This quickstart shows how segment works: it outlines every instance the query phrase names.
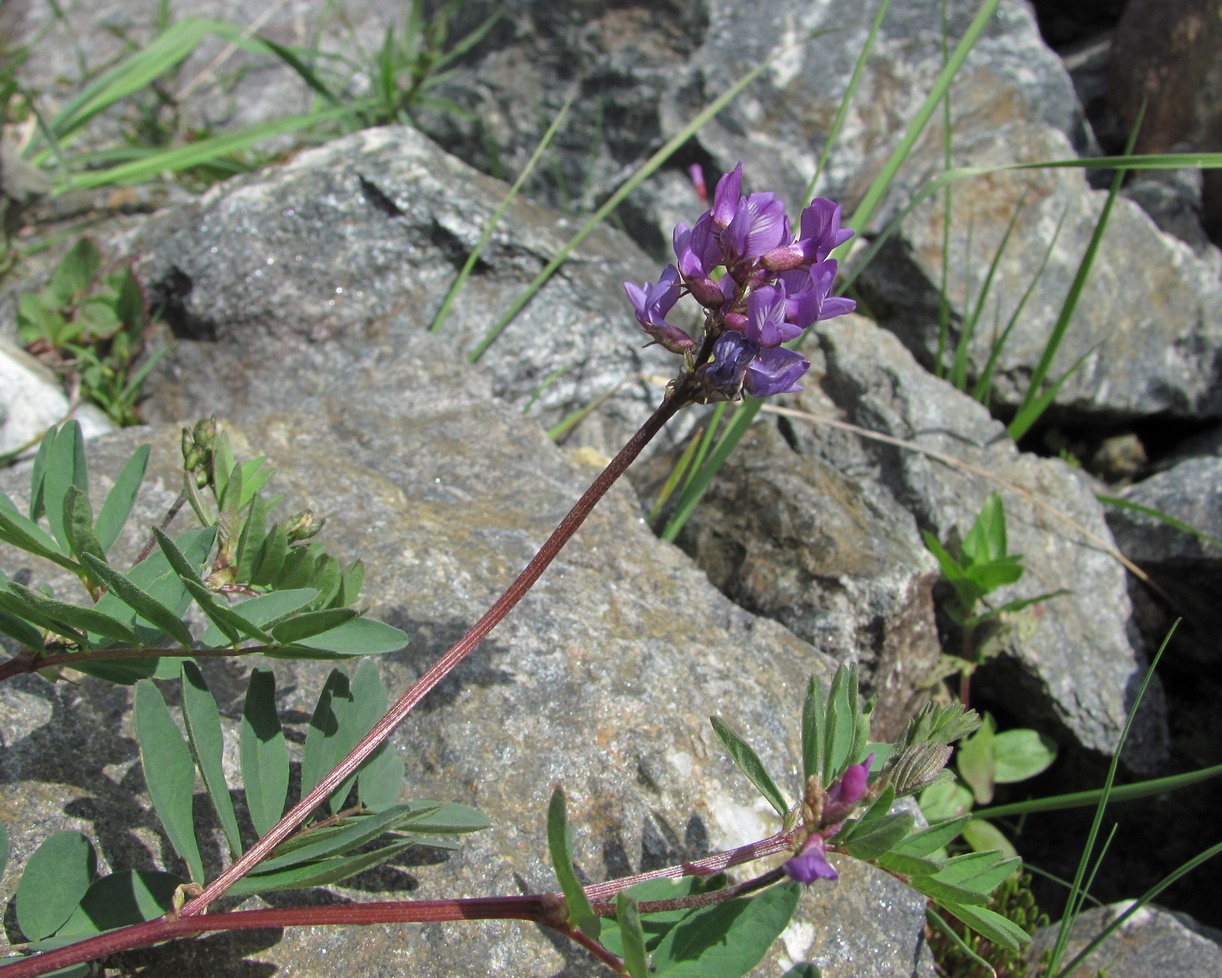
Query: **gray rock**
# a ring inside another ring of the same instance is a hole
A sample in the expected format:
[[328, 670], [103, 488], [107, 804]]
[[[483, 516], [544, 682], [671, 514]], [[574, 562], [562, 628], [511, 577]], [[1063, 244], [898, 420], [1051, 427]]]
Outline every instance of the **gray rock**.
[[114, 424], [102, 411], [91, 404], [71, 405], [60, 381], [49, 369], [21, 350], [0, 339], [0, 457], [35, 443], [48, 427], [62, 422], [71, 416], [81, 422], [85, 437], [91, 437], [114, 430]]
[[[1187, 978], [1222, 973], [1222, 933], [1197, 925], [1188, 915], [1171, 912], [1155, 906], [1146, 906], [1135, 913], [1076, 969], [1075, 973], [1089, 974], [1104, 973], [1110, 978], [1148, 978], [1154, 974], [1168, 978]], [[1062, 966], [1082, 950], [1086, 944], [1129, 908], [1130, 904], [1114, 904], [1083, 913], [1075, 925]], [[1028, 960], [1035, 962], [1056, 940], [1057, 926], [1040, 929], [1028, 950]]]
[[[1098, 419], [1122, 420], [1161, 412], [1174, 417], [1217, 416], [1222, 410], [1217, 358], [1222, 346], [1222, 255], [1212, 246], [1199, 258], [1187, 244], [1161, 232], [1136, 204], [1121, 198], [1115, 204], [1089, 278], [1049, 374], [1049, 383], [1082, 361], [1057, 394], [1056, 410]], [[946, 290], [952, 305], [952, 328], [947, 347], [953, 352], [1012, 217], [1018, 216], [968, 348], [971, 379], [983, 373], [997, 335], [1008, 326], [1026, 289], [1039, 277], [997, 362], [992, 392], [993, 403], [1014, 408], [1025, 395], [1097, 222], [1105, 194], [1091, 190], [1080, 170], [1054, 169], [995, 174], [988, 179], [964, 181], [955, 187], [955, 218], [950, 231], [950, 275]], [[936, 359], [939, 342], [938, 310], [943, 260], [942, 200], [930, 198], [905, 218], [900, 232], [863, 271], [860, 284], [871, 310], [930, 368]], [[1064, 136], [1045, 128], [1016, 123], [1001, 138], [997, 132], [963, 136], [962, 157], [976, 166], [1064, 158], [1073, 154]], [[929, 155], [924, 162], [926, 176], [933, 177], [943, 163]]]
[[[570, 93], [597, 99], [597, 109], [575, 114], [554, 146], [564, 181], [533, 192], [558, 204], [581, 188], [586, 203], [604, 200], [627, 175], [742, 75], [779, 52], [776, 61], [697, 135], [671, 163], [674, 179], [634, 198], [624, 217], [635, 233], [668, 243], [675, 199], [687, 200], [682, 168], [693, 161], [726, 170], [743, 158], [755, 188], [776, 190], [792, 203], [804, 194], [876, 13], [871, 7], [845, 0], [817, 3], [771, 0], [748, 7], [725, 0], [699, 0], [673, 4], [599, 7], [524, 1], [462, 64], [456, 96], [471, 107], [478, 122], [465, 123], [451, 115], [421, 114], [420, 123], [441, 143], [467, 160], [482, 160], [490, 133], [501, 160], [515, 172], [526, 162], [546, 124]], [[837, 198], [858, 199], [894, 148], [942, 67], [941, 7], [928, 0], [912, 0], [889, 8], [821, 182], [821, 192]], [[1080, 114], [1069, 79], [1055, 55], [1041, 41], [1029, 6], [1006, 0], [973, 53], [953, 95], [963, 125], [996, 129], [1000, 117], [1034, 119], [1067, 133], [1078, 130]], [[948, 4], [951, 40], [961, 37], [978, 7], [969, 1]], [[460, 24], [474, 26], [501, 4], [466, 3]], [[911, 189], [905, 182], [896, 200]]]
[[[413, 129], [393, 127], [364, 131], [302, 154], [287, 166], [224, 183], [191, 208], [160, 214], [116, 245], [118, 250], [144, 256], [137, 268], [156, 306], [160, 304], [178, 342], [148, 383], [150, 420], [183, 418], [199, 404], [225, 405], [228, 413], [241, 413], [257, 405], [294, 403], [301, 395], [299, 377], [341, 372], [419, 341], [507, 188], [447, 155]], [[521, 409], [538, 393], [533, 410], [548, 425], [603, 397], [596, 419], [578, 429], [578, 440], [612, 454], [659, 401], [664, 384], [676, 373], [673, 358], [656, 347], [646, 350], [621, 286], [623, 278], [656, 279], [659, 271], [623, 237], [604, 228], [591, 235], [491, 346], [480, 363], [492, 372], [494, 394]], [[441, 330], [445, 343], [470, 352], [577, 228], [561, 216], [519, 197], [512, 203]], [[421, 383], [408, 383], [405, 396], [433, 397]]]
[[[1063, 463], [1020, 453], [982, 406], [919, 368], [895, 337], [855, 316], [818, 324], [816, 332], [823, 376], [812, 414], [826, 414], [829, 400], [842, 420], [910, 444], [906, 449], [870, 440], [848, 441], [841, 435], [825, 438], [816, 421], [811, 447], [847, 475], [880, 483], [939, 540], [965, 535], [989, 491], [1001, 491], [1007, 517], [1009, 550], [1024, 555], [1025, 576], [1019, 583], [997, 593], [998, 602], [1066, 589], [1069, 593], [1020, 613], [1006, 634], [1006, 652], [975, 679], [973, 689], [1001, 696], [1018, 720], [1103, 755], [1111, 753], [1145, 668], [1145, 657], [1129, 637], [1130, 606], [1122, 564], [1104, 551], [1112, 542], [1089, 480]], [[1142, 706], [1124, 756], [1137, 770], [1151, 770], [1167, 752], [1161, 691], [1153, 686]]]
[[[802, 691], [809, 673], [829, 677], [830, 661], [780, 626], [735, 608], [678, 551], [652, 537], [629, 488], [617, 487], [522, 604], [393, 736], [407, 763], [409, 794], [474, 803], [493, 817], [494, 829], [471, 838], [441, 865], [407, 860], [363, 885], [423, 898], [465, 893], [511, 893], [554, 886], [545, 855], [545, 809], [553, 783], [565, 785], [580, 867], [594, 879], [659, 866], [766, 834], [772, 821], [720, 751], [705, 715], [720, 711], [737, 724], [794, 794]], [[427, 336], [337, 373], [301, 377], [298, 405], [248, 399], [226, 423], [241, 455], [265, 451], [278, 472], [275, 487], [330, 518], [325, 534], [333, 551], [368, 564], [364, 601], [374, 615], [404, 627], [412, 639], [406, 650], [381, 658], [382, 673], [392, 691], [402, 690], [473, 621], [519, 569], [597, 470], [554, 447], [536, 425], [513, 418], [492, 399], [483, 371], [462, 365], [447, 342]], [[51, 829], [77, 827], [92, 835], [110, 866], [170, 858], [144, 797], [126, 710], [128, 691], [85, 680], [80, 687], [50, 686], [33, 678], [0, 685], [5, 749], [0, 756], [0, 818], [12, 826], [18, 864]], [[536, 930], [511, 924], [302, 930], [278, 940], [213, 939], [165, 953], [184, 976], [236, 969], [243, 954], [302, 975], [328, 973], [454, 975], [591, 974], [588, 957]], [[847, 872], [837, 889], [807, 893], [796, 923], [759, 973], [776, 973], [778, 961], [810, 952], [830, 976], [933, 974], [920, 940], [923, 901], [884, 874]], [[100, 491], [138, 441], [152, 439], [155, 459], [135, 525], [146, 526], [162, 513], [176, 485], [177, 431], [165, 425], [98, 441], [94, 480]], [[276, 663], [281, 710], [300, 720], [311, 710], [327, 664]], [[208, 666], [232, 737], [246, 663], [233, 661]], [[0, 473], [0, 487], [18, 496], [28, 475], [21, 469]], [[120, 545], [130, 556], [144, 535], [133, 528]], [[413, 385], [429, 394], [405, 399]]]
[[1129, 502], [1164, 514], [1212, 537], [1212, 541], [1183, 531], [1151, 515], [1130, 509], [1109, 507], [1107, 521], [1122, 552], [1150, 575], [1162, 598], [1162, 612], [1148, 615], [1153, 640], [1159, 640], [1175, 618], [1183, 617], [1183, 628], [1177, 632], [1177, 647], [1187, 648], [1204, 664], [1218, 661], [1217, 637], [1222, 624], [1217, 599], [1222, 583], [1222, 514], [1222, 456], [1212, 455], [1186, 459], [1124, 490], [1119, 496]]
[[778, 620], [831, 658], [859, 663], [867, 694], [877, 692], [880, 700], [871, 725], [874, 737], [894, 738], [927, 692], [941, 652], [934, 620], [932, 589], [940, 576], [935, 559], [923, 547], [913, 518], [890, 495], [849, 479], [822, 457], [796, 454], [771, 423], [758, 423], [748, 434], [692, 514], [678, 540], [722, 591], [747, 610]]

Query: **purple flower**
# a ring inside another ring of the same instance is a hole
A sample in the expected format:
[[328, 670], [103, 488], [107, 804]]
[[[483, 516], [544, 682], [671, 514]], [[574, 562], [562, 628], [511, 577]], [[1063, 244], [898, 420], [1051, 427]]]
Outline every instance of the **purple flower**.
[[850, 229], [840, 228], [841, 207], [831, 200], [824, 198], [816, 198], [802, 212], [800, 218], [800, 229], [797, 243], [806, 259], [811, 262], [822, 262], [837, 247], [853, 236], [854, 232]]
[[762, 286], [751, 291], [747, 303], [748, 311], [745, 333], [748, 339], [765, 347], [776, 347], [801, 335], [804, 327], [787, 321], [786, 316], [788, 306], [785, 285], [780, 283], [776, 286]]
[[826, 859], [824, 838], [818, 834], [812, 834], [804, 842], [799, 853], [787, 861], [783, 867], [785, 873], [792, 879], [803, 884], [811, 884], [817, 879], [837, 880], [839, 875]]
[[792, 393], [804, 389], [796, 382], [810, 367], [809, 360], [797, 352], [782, 347], [761, 349], [754, 359], [746, 368], [743, 387], [753, 397], [761, 398], [784, 393]]
[[730, 222], [723, 230], [720, 239], [728, 272], [739, 283], [748, 281], [757, 259], [782, 245], [788, 235], [788, 224], [784, 210], [784, 204], [771, 193], [753, 193], [748, 197], [740, 199]]
[[676, 226], [673, 236], [673, 244], [679, 272], [685, 285], [698, 302], [709, 308], [719, 308], [723, 302], [722, 288], [712, 277], [713, 271], [724, 262], [723, 255], [711, 211], [706, 211], [690, 230], [683, 222]]
[[740, 197], [743, 164], [741, 160], [733, 170], [724, 174], [719, 180], [714, 192], [714, 202], [712, 210], [713, 218], [721, 229], [730, 224], [735, 215]]
[[875, 755], [871, 753], [863, 762], [849, 767], [840, 778], [829, 790], [824, 801], [821, 823], [825, 826], [834, 825], [844, 820], [854, 810], [865, 794], [870, 768]]
[[646, 283], [641, 287], [629, 282], [623, 283], [625, 291], [634, 308], [635, 317], [642, 328], [655, 341], [671, 352], [682, 354], [694, 346], [694, 342], [685, 331], [667, 322], [665, 318], [680, 296], [681, 288], [678, 282], [678, 271], [671, 265], [666, 267], [657, 285]]

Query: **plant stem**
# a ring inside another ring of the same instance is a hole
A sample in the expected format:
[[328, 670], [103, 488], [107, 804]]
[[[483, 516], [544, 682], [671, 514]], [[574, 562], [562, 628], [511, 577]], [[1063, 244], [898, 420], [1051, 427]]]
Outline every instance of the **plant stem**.
[[521, 573], [471, 629], [407, 690], [352, 751], [272, 828], [239, 859], [182, 908], [181, 917], [196, 916], [265, 857], [339, 787], [392, 732], [431, 689], [449, 674], [523, 598], [609, 489], [672, 416], [692, 398], [693, 384], [689, 373], [678, 381], [674, 390], [636, 432], [570, 510]]
[[[473, 920], [525, 920], [556, 929], [614, 968], [622, 968], [622, 963], [589, 937], [557, 917], [557, 909], [565, 904], [561, 893], [519, 895], [275, 908], [182, 916], [166, 916], [83, 940], [0, 967], [5, 978], [27, 978], [173, 939], [210, 932], [307, 926], [360, 926], [394, 923], [431, 923]], [[692, 867], [708, 864], [724, 867], [766, 854], [777, 840], [784, 840], [783, 849], [792, 843], [787, 833], [690, 863], [639, 876], [626, 877], [585, 888], [588, 896], [600, 896], [593, 908], [602, 916], [615, 916], [616, 905], [607, 898], [647, 878], [694, 876]], [[656, 913], [707, 906], [727, 901], [772, 885], [784, 875], [779, 867], [731, 887], [674, 899], [642, 902], [639, 906], [643, 913]]]

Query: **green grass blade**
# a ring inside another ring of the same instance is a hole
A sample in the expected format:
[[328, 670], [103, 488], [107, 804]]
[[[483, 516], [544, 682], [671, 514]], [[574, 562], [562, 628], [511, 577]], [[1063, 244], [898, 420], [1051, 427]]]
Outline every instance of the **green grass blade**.
[[656, 152], [623, 184], [608, 199], [564, 245], [531, 282], [520, 296], [514, 301], [484, 338], [469, 354], [469, 360], [476, 362], [509, 324], [530, 301], [577, 246], [637, 187], [658, 169], [686, 142], [772, 64], [774, 60], [790, 48], [785, 47], [753, 69], [732, 85]]
[[346, 116], [353, 110], [349, 105], [310, 114], [275, 120], [233, 132], [199, 140], [190, 144], [169, 149], [142, 159], [101, 170], [73, 173], [57, 181], [53, 189], [54, 195], [76, 189], [86, 189], [125, 183], [137, 183], [157, 180], [166, 172], [177, 172], [191, 167], [210, 163], [218, 158], [245, 150], [262, 141], [288, 134]]
[[[1042, 407], [1039, 403], [1045, 381], [1080, 299], [1110, 218], [1111, 211], [1122, 185], [1127, 168], [1117, 168], [1091, 237], [1041, 356], [1032, 374], [1027, 390], [1014, 418], [1007, 430], [1013, 440], [1018, 441], [1035, 422], [1050, 400], [1044, 402]], [[1140, 118], [1130, 134], [1124, 155], [1131, 155], [1140, 127]], [[1062, 383], [1072, 370], [1061, 378]]]
[[993, 343], [986, 363], [972, 391], [972, 398], [987, 406], [991, 397], [992, 378], [995, 372], [997, 363], [1021, 317], [1022, 312], [1041, 279], [1058, 241], [1068, 213], [1068, 208], [1064, 209], [1039, 265], [1011, 314], [1006, 326]]
[[[1096, 805], [1104, 795], [1102, 789], [1092, 789], [1087, 791], [1077, 792], [987, 807], [975, 810], [972, 816], [993, 819], [1018, 815], [1026, 815], [1050, 811], [1060, 811]], [[1176, 790], [1222, 775], [1222, 764], [1202, 768], [1195, 771], [1113, 787], [1108, 797], [1110, 803], [1127, 801], [1157, 795]]]
[[1154, 675], [1157, 666], [1169, 644], [1176, 628], [1173, 624], [1152, 660], [1134, 698], [1111, 760], [1094, 816], [1072, 884], [1066, 911], [1061, 921], [1057, 937], [1052, 950], [1050, 971], [1058, 964], [1065, 951], [1081, 901], [1088, 890], [1083, 884], [1102, 822], [1104, 813], [1109, 802], [1119, 765], [1121, 753], [1130, 731], [1138, 708]]
[[511, 187], [496, 208], [463, 266], [446, 295], [429, 328], [432, 333], [439, 332], [460, 290], [478, 261], [493, 232], [498, 225], [509, 205], [517, 195], [558, 132], [573, 102], [571, 95], [563, 104], [536, 147], [532, 155]]
[[1077, 966], [1084, 961], [1087, 956], [1124, 925], [1127, 920], [1140, 911], [1169, 886], [1210, 859], [1222, 852], [1222, 842], [1219, 842], [1186, 861], [1135, 900], [1105, 928], [1088, 943], [1066, 966], [1055, 973], [1055, 978], [1064, 978], [1072, 973]]
[[216, 812], [232, 859], [236, 859], [242, 854], [242, 846], [235, 812], [223, 771], [224, 742], [216, 703], [197, 664], [189, 659], [182, 662], [181, 686], [183, 699], [183, 713], [189, 744], [210, 799]]
[[149, 794], [159, 818], [174, 849], [186, 861], [192, 881], [202, 884], [205, 880], [201, 856], [195, 835], [193, 803], [195, 768], [190, 751], [156, 686], [148, 679], [136, 683], [134, 702], [134, 725], [142, 765]]
[[804, 200], [808, 201], [813, 198], [821, 174], [843, 127], [844, 121], [858, 87], [886, 14], [890, 6], [890, 0], [883, 0], [879, 8], [859, 54], [844, 94], [828, 132], [824, 147], [817, 162], [815, 172], [805, 191]]
[[1096, 494], [1096, 500], [1102, 504], [1148, 516], [1176, 530], [1192, 537], [1202, 544], [1222, 549], [1222, 539], [1206, 532], [1166, 512], [1121, 498], [1102, 494]]

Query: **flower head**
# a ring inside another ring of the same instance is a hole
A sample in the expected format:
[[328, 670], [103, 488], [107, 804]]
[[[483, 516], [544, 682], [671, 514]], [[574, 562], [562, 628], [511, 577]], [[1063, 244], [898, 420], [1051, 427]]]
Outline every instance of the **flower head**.
[[[854, 233], [840, 226], [841, 208], [831, 200], [815, 199], [801, 212], [797, 234], [793, 231], [782, 202], [771, 192], [742, 193], [742, 162], [718, 180], [711, 205], [690, 228], [681, 222], [672, 235], [676, 263], [667, 267], [656, 285], [624, 283], [638, 321], [653, 340], [672, 352], [685, 355], [685, 373], [697, 382], [685, 395], [704, 402], [740, 398], [743, 393], [758, 397], [801, 390], [798, 381], [809, 367], [809, 360], [784, 346], [816, 322], [852, 311], [854, 301], [830, 295], [838, 265], [827, 256]], [[686, 292], [704, 309], [703, 336], [697, 340], [665, 319], [678, 300]]]

